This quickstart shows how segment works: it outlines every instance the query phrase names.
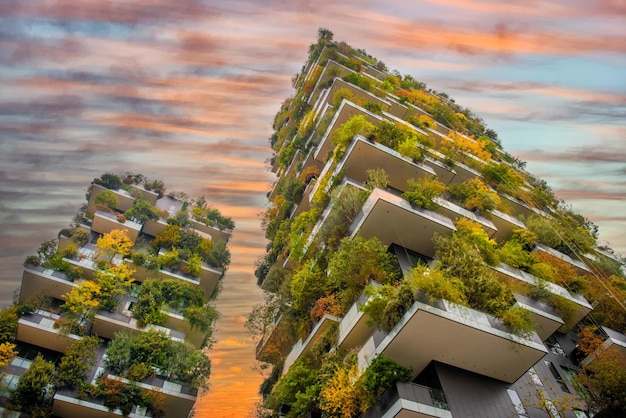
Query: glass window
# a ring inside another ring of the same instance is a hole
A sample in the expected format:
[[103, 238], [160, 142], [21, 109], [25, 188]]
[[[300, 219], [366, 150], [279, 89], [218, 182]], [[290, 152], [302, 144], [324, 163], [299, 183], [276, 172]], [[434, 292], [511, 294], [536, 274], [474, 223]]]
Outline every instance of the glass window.
[[552, 362], [546, 361], [545, 360], [545, 364], [548, 365], [550, 371], [553, 376], [559, 385], [562, 391], [567, 393], [571, 393], [566, 383], [559, 373], [557, 369]]
[[517, 392], [513, 389], [507, 389], [507, 391], [515, 409], [519, 416], [526, 417], [528, 416], [524, 406]]
[[543, 384], [541, 381], [541, 380], [535, 371], [534, 368], [530, 368], [528, 372], [534, 384], [538, 386], [543, 386]]

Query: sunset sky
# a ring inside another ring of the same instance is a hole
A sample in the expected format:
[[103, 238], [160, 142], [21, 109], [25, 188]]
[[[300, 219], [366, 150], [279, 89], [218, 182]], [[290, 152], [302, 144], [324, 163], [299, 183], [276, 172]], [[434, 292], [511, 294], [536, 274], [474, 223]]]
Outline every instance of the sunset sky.
[[620, 0], [524, 0], [511, 3], [495, 0], [355, 1], [252, 0], [248, 1], [154, 0], [83, 1], [79, 0], [0, 0], [0, 300], [6, 306], [21, 278], [21, 265], [26, 255], [34, 253], [41, 241], [55, 238], [83, 202], [86, 186], [101, 173], [131, 171], [164, 180], [170, 191], [185, 191], [192, 197], [203, 196], [238, 224], [231, 243], [232, 260], [217, 307], [223, 314], [212, 355], [211, 392], [198, 402], [196, 417], [244, 417], [255, 401], [260, 378], [253, 359], [254, 345], [242, 328], [248, 311], [262, 298], [252, 273], [254, 261], [263, 254], [265, 245], [259, 217], [274, 176], [266, 170], [272, 121], [283, 100], [293, 93], [290, 80], [306, 61], [308, 46], [316, 40], [318, 26], [331, 29], [336, 39], [365, 50], [390, 66], [450, 95], [456, 102], [480, 115], [499, 135], [505, 150], [528, 162], [527, 170], [549, 182], [556, 194], [600, 226], [600, 240], [626, 255], [626, 4]]

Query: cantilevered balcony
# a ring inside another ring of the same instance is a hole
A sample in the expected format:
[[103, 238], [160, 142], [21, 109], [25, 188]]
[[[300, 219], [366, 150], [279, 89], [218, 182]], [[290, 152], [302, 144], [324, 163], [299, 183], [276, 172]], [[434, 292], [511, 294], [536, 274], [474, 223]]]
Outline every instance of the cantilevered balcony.
[[[54, 416], [65, 417], [77, 417], [104, 418], [123, 417], [124, 415], [119, 408], [112, 410], [105, 406], [103, 399], [79, 398], [76, 392], [60, 388], [55, 394], [53, 399], [52, 410]], [[136, 405], [128, 416], [130, 418], [144, 418], [145, 414], [138, 411]]]
[[89, 213], [93, 213], [97, 210], [95, 203], [95, 197], [100, 194], [106, 191], [110, 191], [115, 194], [118, 202], [116, 209], [124, 212], [130, 208], [133, 204], [135, 200], [130, 193], [122, 189], [112, 190], [106, 188], [100, 185], [93, 183], [92, 188], [88, 203], [87, 212]]
[[43, 266], [28, 265], [24, 268], [19, 297], [19, 302], [24, 303], [35, 297], [43, 295], [58, 299], [61, 299], [63, 295], [69, 292], [75, 286], [74, 279], [61, 272], [43, 267]]
[[368, 325], [369, 316], [360, 310], [360, 307], [367, 302], [367, 298], [363, 293], [360, 296], [344, 316], [339, 324], [338, 342], [337, 345], [339, 349], [349, 349], [360, 346], [371, 336], [375, 329], [374, 325]]
[[344, 155], [335, 168], [335, 173], [342, 171], [348, 176], [361, 182], [365, 182], [368, 178], [368, 170], [374, 167], [384, 170], [389, 179], [389, 186], [398, 190], [403, 191], [407, 191], [407, 181], [410, 179], [418, 179], [427, 176], [432, 177], [436, 175], [435, 171], [430, 167], [426, 165], [412, 161], [398, 152], [381, 144], [371, 141], [360, 135], [356, 135], [347, 149]]
[[[465, 164], [455, 159], [454, 162], [454, 170], [455, 174], [449, 183], [461, 183], [469, 179], [482, 177], [481, 173]], [[429, 132], [432, 133], [431, 137], [435, 139], [437, 143], [443, 141], [449, 142], [450, 141], [445, 134], [440, 133], [432, 129], [428, 129]], [[470, 154], [460, 152], [461, 154], [477, 160], [483, 163], [483, 161]], [[441, 159], [445, 159], [446, 157], [440, 153], [435, 151], [429, 151], [433, 154], [439, 157], [444, 157]]]
[[223, 271], [204, 262], [201, 266], [200, 276], [195, 276], [178, 271], [174, 271], [166, 269], [159, 270], [157, 276], [165, 278], [173, 278], [189, 282], [190, 283], [198, 285], [203, 289], [207, 297], [211, 297], [216, 287], [217, 283], [223, 274]]
[[398, 118], [404, 118], [407, 113], [408, 109], [408, 107], [402, 104], [388, 95], [385, 100], [390, 103], [390, 107], [387, 112], [392, 115]]
[[59, 329], [55, 327], [55, 322], [61, 318], [60, 315], [37, 309], [34, 313], [23, 315], [18, 321], [17, 340], [37, 346], [59, 352], [65, 352], [68, 346], [82, 338], [78, 335], [61, 333]]
[[156, 220], [150, 220], [146, 221], [142, 228], [142, 233], [150, 236], [155, 237], [165, 230], [168, 226], [167, 219], [162, 217]]
[[[163, 400], [163, 409], [165, 412], [162, 418], [172, 418], [187, 417], [193, 408], [197, 395], [197, 391], [188, 385], [183, 383], [171, 382], [166, 377], [157, 375], [156, 377], [146, 379], [142, 382], [133, 382], [138, 386], [146, 390], [156, 391], [162, 394]], [[132, 382], [130, 380], [111, 374], [107, 374], [105, 378], [129, 384]]]
[[306, 186], [303, 195], [302, 199], [297, 204], [292, 211], [290, 215], [292, 219], [298, 216], [298, 215], [311, 209], [312, 190], [314, 190], [317, 183], [317, 179], [311, 179]]
[[179, 331], [173, 330], [166, 327], [151, 324], [147, 324], [144, 328], [139, 327], [137, 320], [132, 317], [132, 313], [126, 310], [120, 312], [119, 310], [112, 312], [104, 310], [99, 310], [96, 315], [93, 322], [92, 333], [101, 337], [109, 339], [113, 339], [116, 333], [123, 330], [137, 334], [145, 331], [152, 330], [165, 332], [173, 341], [181, 341], [185, 340], [185, 334]]
[[561, 326], [560, 331], [564, 333], [568, 331], [594, 309], [582, 295], [571, 293], [564, 288], [554, 283], [540, 279], [531, 274], [512, 267], [504, 263], [501, 263], [497, 266], [491, 268], [499, 279], [507, 281], [512, 279], [527, 283], [536, 287], [543, 287], [555, 296], [558, 296], [570, 302], [576, 308], [571, 314], [566, 323]]
[[530, 312], [535, 331], [541, 340], [544, 341], [548, 339], [551, 335], [559, 329], [564, 326], [564, 321], [553, 308], [546, 304], [525, 296], [518, 294], [514, 294], [517, 306]]
[[362, 72], [381, 81], [384, 81], [388, 76], [389, 78], [389, 74], [374, 67], [365, 63], [364, 63], [362, 67]]
[[484, 230], [488, 237], [492, 238], [499, 232], [496, 226], [492, 221], [445, 199], [438, 197], [432, 200], [439, 206], [437, 210], [438, 212], [456, 222], [459, 218], [463, 218], [471, 220], [477, 223]]
[[[95, 274], [98, 269], [96, 261], [98, 254], [96, 246], [88, 243], [78, 249], [78, 253], [74, 256], [70, 258], [65, 256], [63, 260], [80, 269], [81, 272], [80, 277], [84, 279], [91, 280], [95, 279]], [[112, 264], [119, 265], [122, 261], [121, 256], [117, 255], [112, 260]]]
[[275, 318], [273, 323], [269, 327], [257, 345], [256, 350], [256, 359], [264, 362], [275, 363], [288, 354], [291, 347], [291, 345], [286, 337], [289, 333], [288, 326], [289, 326], [288, 321], [284, 320], [283, 316], [278, 314]]
[[[197, 390], [185, 383], [171, 382], [167, 376], [161, 375], [162, 371], [155, 369], [156, 375], [134, 383], [141, 388], [152, 391], [159, 392], [163, 402], [163, 406], [166, 411], [164, 417], [175, 418], [188, 415], [196, 399]], [[53, 401], [52, 409], [56, 416], [71, 417], [98, 417], [107, 418], [124, 416], [119, 408], [110, 411], [104, 404], [104, 400], [100, 398], [93, 398], [78, 394], [78, 390], [69, 388], [60, 388], [56, 391]], [[104, 349], [100, 348], [96, 350], [97, 358], [97, 366], [89, 373], [88, 380], [97, 385], [99, 378], [113, 380], [126, 384], [132, 383], [128, 380], [105, 371], [105, 362]], [[132, 418], [146, 417], [146, 407], [133, 406], [128, 416]]]
[[[445, 184], [450, 184], [452, 180], [457, 174], [455, 170], [442, 162], [445, 160], [445, 156], [433, 150], [430, 150], [431, 153], [436, 156], [440, 154], [439, 159], [433, 158], [427, 155], [423, 155], [423, 164], [429, 166], [435, 173], [439, 181]], [[424, 148], [421, 149], [424, 151]]]
[[607, 327], [602, 326], [598, 328], [597, 333], [603, 340], [602, 344], [595, 353], [593, 353], [582, 360], [582, 364], [586, 366], [593, 362], [597, 358], [597, 354], [609, 350], [618, 352], [622, 356], [626, 356], [626, 335], [620, 333]]
[[349, 68], [344, 66], [333, 60], [328, 60], [326, 65], [322, 71], [309, 99], [309, 104], [314, 105], [321, 92], [320, 90], [320, 86], [327, 86], [334, 78], [339, 77], [344, 77], [356, 72]]
[[382, 354], [405, 366], [411, 366], [415, 377], [432, 361], [437, 361], [510, 383], [514, 382], [548, 352], [537, 335], [533, 333], [530, 337], [522, 337], [511, 333], [500, 320], [484, 313], [443, 300], [431, 302], [424, 295], [420, 295], [420, 301], [415, 302], [389, 334], [377, 330], [358, 353], [359, 368], [364, 371], [373, 359]]
[[352, 117], [360, 115], [364, 116], [367, 121], [373, 124], [377, 124], [383, 121], [382, 117], [363, 108], [345, 99], [344, 99], [339, 106], [335, 114], [315, 151], [314, 156], [316, 160], [326, 163], [335, 147], [331, 140], [333, 132], [338, 129]]
[[330, 88], [326, 99], [327, 103], [331, 103], [335, 93], [341, 89], [346, 89], [352, 93], [353, 97], [364, 100], [364, 101], [380, 105], [384, 110], [388, 110], [390, 106], [389, 102], [355, 85], [345, 81], [341, 78], [335, 77], [335, 78]]
[[502, 243], [510, 239], [514, 230], [517, 229], [526, 229], [525, 224], [521, 221], [512, 216], [494, 209], [490, 212], [491, 214], [491, 219], [493, 223], [496, 227], [497, 231], [493, 237], [497, 242]]
[[[299, 177], [301, 173], [308, 169], [317, 170], [317, 172], [321, 172], [325, 164], [321, 161], [315, 160], [315, 154], [316, 148], [311, 147], [307, 154], [304, 158], [299, 172], [298, 172], [296, 177]], [[268, 201], [272, 199], [274, 191], [273, 187], [271, 193], [268, 197]]]
[[232, 234], [232, 229], [226, 228], [222, 229], [216, 224], [206, 224], [203, 220], [198, 220], [194, 217], [191, 221], [192, 227], [196, 230], [209, 235], [212, 240], [216, 241], [220, 240], [227, 241], [229, 240]]
[[405, 114], [405, 118], [423, 116], [427, 116], [433, 119], [433, 125], [429, 128], [431, 128], [435, 131], [441, 135], [447, 135], [450, 131], [450, 129], [439, 122], [437, 122], [431, 114], [425, 110], [421, 108], [410, 103], [407, 103], [408, 107], [407, 113]]
[[95, 211], [93, 222], [91, 227], [92, 231], [102, 234], [106, 234], [114, 230], [125, 230], [126, 234], [130, 240], [134, 242], [142, 228], [142, 224], [137, 223], [130, 220], [123, 222], [118, 222], [118, 215], [102, 211]]
[[[282, 260], [283, 267], [291, 270], [295, 265], [295, 263], [305, 257], [314, 246], [312, 245], [319, 232], [323, 228], [329, 217], [335, 209], [334, 205], [335, 201], [332, 201], [323, 211], [320, 218], [314, 226], [307, 239], [299, 259], [293, 258], [293, 253], [289, 253], [286, 259]], [[347, 187], [352, 187], [362, 191], [366, 190], [362, 184], [355, 182], [350, 178], [344, 177], [340, 186], [341, 190], [338, 196], [338, 201], [341, 197]], [[309, 201], [315, 193], [318, 186], [322, 183], [316, 182], [309, 195]], [[282, 256], [279, 256], [279, 264]], [[328, 164], [326, 168], [330, 168]], [[301, 201], [305, 201], [304, 197]]]
[[158, 193], [151, 190], [147, 190], [143, 185], [135, 184], [129, 185], [129, 187], [141, 193], [141, 199], [145, 200], [154, 205], [158, 199], [159, 194]]
[[452, 234], [456, 229], [454, 225], [450, 219], [435, 212], [415, 207], [399, 196], [387, 191], [375, 188], [364, 204], [359, 214], [348, 231], [351, 236], [359, 235], [365, 238], [377, 237], [382, 243], [388, 246], [393, 243], [397, 243], [411, 250], [429, 257], [434, 257], [435, 251], [432, 239], [435, 233], [446, 235]]
[[503, 193], [499, 193], [500, 197], [504, 199], [506, 205], [507, 204], [511, 211], [514, 216], [521, 216], [528, 217], [534, 214], [543, 214], [540, 210], [530, 206], [524, 202], [516, 198], [509, 195]]
[[338, 323], [340, 318], [327, 314], [325, 314], [317, 323], [309, 335], [304, 341], [301, 339], [295, 344], [285, 360], [283, 371], [283, 375], [287, 373], [292, 364], [301, 356], [309, 353], [316, 342], [320, 339], [333, 323]]
[[223, 274], [223, 270], [205, 263], [201, 265], [200, 275], [196, 276], [176, 270], [176, 271], [165, 268], [163, 269], [151, 270], [143, 266], [135, 266], [132, 261], [128, 259], [124, 259], [124, 263], [129, 267], [135, 270], [133, 277], [136, 281], [142, 282], [148, 278], [172, 278], [186, 282], [190, 284], [198, 286], [203, 289], [208, 298], [213, 294], [219, 280]]
[[363, 418], [452, 418], [452, 414], [449, 410], [445, 395], [442, 390], [412, 383], [397, 382], [390, 388], [382, 394], [378, 405], [372, 408], [362, 415]]

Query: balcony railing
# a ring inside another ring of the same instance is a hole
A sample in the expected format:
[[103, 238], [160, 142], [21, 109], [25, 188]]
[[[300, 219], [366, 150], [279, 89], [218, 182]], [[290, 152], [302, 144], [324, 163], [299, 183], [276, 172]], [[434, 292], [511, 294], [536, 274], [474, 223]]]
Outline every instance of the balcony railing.
[[398, 382], [382, 394], [378, 405], [365, 413], [361, 418], [381, 418], [391, 411], [398, 413], [405, 411], [402, 416], [413, 417], [451, 417], [446, 397], [443, 391], [439, 389], [411, 383]]

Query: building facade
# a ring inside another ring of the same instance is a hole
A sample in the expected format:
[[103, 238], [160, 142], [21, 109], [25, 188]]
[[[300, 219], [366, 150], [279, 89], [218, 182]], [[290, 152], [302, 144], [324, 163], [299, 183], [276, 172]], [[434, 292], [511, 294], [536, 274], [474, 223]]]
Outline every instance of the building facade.
[[[267, 297], [265, 303], [255, 307], [246, 326], [258, 338], [257, 359], [274, 367], [259, 391], [264, 399], [258, 416], [469, 417], [584, 417], [603, 412], [607, 417], [624, 407], [623, 403], [602, 402], [603, 394], [588, 378], [594, 374], [587, 366], [613, 346], [617, 366], [625, 365], [624, 276], [621, 259], [596, 246], [593, 225], [555, 198], [547, 184], [524, 170], [524, 164], [503, 150], [495, 132], [487, 128], [479, 117], [409, 76], [388, 71], [384, 63], [321, 32], [317, 43], [310, 46], [309, 59], [294, 80], [295, 94], [284, 102], [274, 121], [272, 170], [279, 177], [268, 195], [270, 204], [263, 220], [269, 249], [257, 267], [256, 276]], [[596, 345], [580, 341], [582, 335], [592, 335]]]
[[213, 325], [219, 315], [209, 300], [219, 292], [219, 283], [231, 258], [226, 245], [234, 226], [233, 221], [207, 205], [204, 198], [192, 200], [182, 193], [166, 193], [164, 183], [133, 174], [119, 176], [108, 172], [88, 186], [87, 200], [68, 228], [61, 230], [57, 240], [44, 242], [36, 254], [26, 259], [20, 292], [15, 305], [3, 312], [3, 344], [12, 351], [2, 372], [2, 406], [8, 416], [16, 416], [101, 417], [125, 416], [138, 417], [186, 417], [192, 411], [199, 390], [206, 389], [210, 371], [210, 361], [205, 350], [211, 343]]

